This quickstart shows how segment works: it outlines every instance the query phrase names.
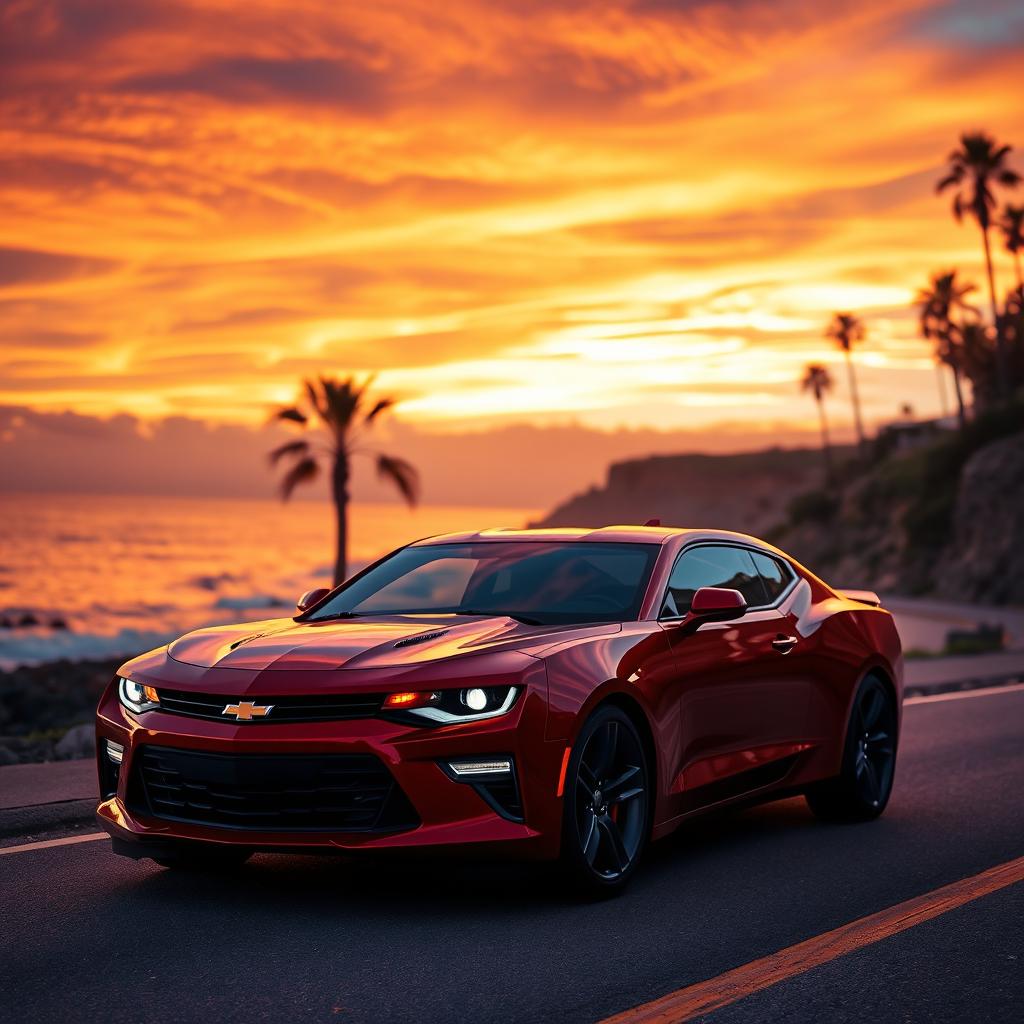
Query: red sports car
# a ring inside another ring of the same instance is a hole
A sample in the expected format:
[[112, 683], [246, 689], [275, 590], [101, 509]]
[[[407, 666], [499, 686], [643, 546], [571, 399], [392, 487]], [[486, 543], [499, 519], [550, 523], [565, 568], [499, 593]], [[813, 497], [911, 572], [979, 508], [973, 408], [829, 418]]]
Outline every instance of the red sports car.
[[751, 537], [719, 531], [622, 526], [591, 530], [493, 530], [423, 539], [393, 552], [337, 588], [304, 594], [294, 618], [201, 629], [124, 665], [98, 705], [99, 822], [111, 833], [116, 852], [173, 866], [237, 865], [254, 851], [443, 849], [560, 860], [577, 883], [597, 892], [620, 889], [634, 872], [647, 841], [664, 836], [691, 815], [731, 803], [804, 793], [816, 816], [861, 821], [880, 815], [891, 793], [901, 714], [902, 658], [895, 623], [870, 592], [837, 592], [777, 549]]

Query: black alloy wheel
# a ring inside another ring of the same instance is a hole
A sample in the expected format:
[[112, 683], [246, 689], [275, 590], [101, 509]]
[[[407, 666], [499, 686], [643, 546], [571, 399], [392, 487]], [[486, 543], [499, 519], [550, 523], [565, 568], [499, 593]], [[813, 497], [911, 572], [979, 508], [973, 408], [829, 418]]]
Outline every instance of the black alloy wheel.
[[853, 704], [844, 752], [842, 771], [839, 777], [809, 792], [806, 799], [815, 815], [825, 820], [864, 821], [878, 817], [887, 805], [893, 786], [897, 745], [897, 711], [891, 693], [882, 681], [872, 675], [862, 682]]
[[648, 770], [642, 742], [634, 724], [622, 710], [612, 705], [598, 710], [586, 723], [574, 747], [566, 775], [565, 796], [565, 823], [563, 833], [563, 861], [575, 883], [590, 894], [611, 894], [622, 888], [634, 870], [650, 831], [650, 808]]

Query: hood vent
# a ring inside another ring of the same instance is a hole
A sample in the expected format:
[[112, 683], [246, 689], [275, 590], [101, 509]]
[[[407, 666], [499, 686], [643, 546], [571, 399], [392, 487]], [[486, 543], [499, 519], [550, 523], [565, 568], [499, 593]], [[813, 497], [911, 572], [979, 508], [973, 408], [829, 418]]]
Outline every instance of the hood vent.
[[431, 640], [439, 638], [447, 634], [449, 630], [441, 630], [417, 635], [397, 641], [394, 645], [395, 648], [405, 647], [427, 642]]
[[238, 640], [229, 645], [229, 650], [233, 651], [234, 650], [246, 643], [262, 637], [266, 635], [265, 633], [254, 633]]

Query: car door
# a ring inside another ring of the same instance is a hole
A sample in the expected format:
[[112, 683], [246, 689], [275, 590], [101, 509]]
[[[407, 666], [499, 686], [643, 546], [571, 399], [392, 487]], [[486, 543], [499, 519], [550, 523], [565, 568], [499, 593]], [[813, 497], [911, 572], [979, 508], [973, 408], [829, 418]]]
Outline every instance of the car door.
[[[779, 773], [784, 774], [802, 735], [806, 706], [802, 685], [790, 668], [779, 638], [788, 636], [789, 622], [770, 598], [749, 550], [739, 545], [701, 544], [683, 549], [670, 577], [661, 617], [672, 647], [680, 723], [680, 764], [672, 787], [681, 810], [716, 802], [771, 783]], [[747, 613], [733, 620], [703, 624], [693, 632], [683, 625], [695, 590], [709, 586], [739, 589], [749, 603]]]

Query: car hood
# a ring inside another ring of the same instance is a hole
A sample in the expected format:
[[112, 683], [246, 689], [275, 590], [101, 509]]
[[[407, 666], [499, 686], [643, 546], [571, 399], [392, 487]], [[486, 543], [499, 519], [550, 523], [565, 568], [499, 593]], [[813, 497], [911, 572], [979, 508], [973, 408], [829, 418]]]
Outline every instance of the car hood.
[[177, 662], [204, 668], [217, 667], [256, 670], [318, 671], [343, 668], [389, 668], [423, 663], [495, 649], [516, 650], [534, 655], [583, 634], [616, 632], [619, 625], [528, 626], [505, 616], [474, 618], [447, 616], [392, 616], [376, 618], [309, 622], [281, 619], [198, 629], [170, 644], [167, 654]]

